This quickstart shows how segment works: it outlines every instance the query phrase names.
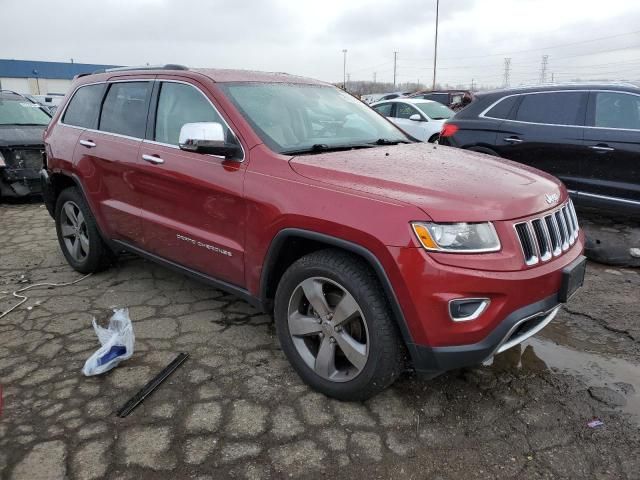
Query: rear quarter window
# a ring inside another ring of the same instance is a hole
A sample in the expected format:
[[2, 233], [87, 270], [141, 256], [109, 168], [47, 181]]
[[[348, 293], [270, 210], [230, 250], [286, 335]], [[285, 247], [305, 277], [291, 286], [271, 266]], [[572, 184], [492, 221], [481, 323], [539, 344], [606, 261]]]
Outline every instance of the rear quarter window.
[[484, 114], [485, 117], [500, 119], [507, 119], [517, 101], [518, 96], [512, 96], [503, 98], [499, 101]]
[[89, 85], [78, 88], [71, 99], [62, 119], [63, 123], [77, 127], [96, 129], [97, 123], [101, 103], [105, 88], [105, 84], [96, 84], [94, 85]]

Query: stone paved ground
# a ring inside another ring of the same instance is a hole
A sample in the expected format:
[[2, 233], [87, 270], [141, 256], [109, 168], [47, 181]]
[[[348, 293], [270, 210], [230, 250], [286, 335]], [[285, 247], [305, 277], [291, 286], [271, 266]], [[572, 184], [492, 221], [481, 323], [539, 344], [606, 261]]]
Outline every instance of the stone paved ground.
[[[0, 418], [0, 479], [106, 478], [110, 479], [207, 478], [490, 478], [640, 478], [639, 389], [634, 380], [640, 378], [640, 329], [638, 325], [640, 275], [634, 270], [590, 265], [586, 285], [537, 340], [497, 357], [491, 366], [452, 372], [429, 382], [407, 374], [392, 388], [364, 404], [335, 402], [311, 391], [292, 372], [278, 347], [270, 318], [254, 311], [247, 303], [130, 256], [108, 271], [90, 277], [74, 286], [31, 291], [28, 303], [0, 320], [0, 381], [4, 394], [4, 408]], [[40, 205], [0, 205], [0, 312], [12, 305], [10, 291], [37, 282], [64, 282], [80, 278], [66, 264], [58, 249], [52, 220]], [[107, 318], [113, 306], [129, 307], [137, 339], [135, 356], [115, 370], [100, 377], [85, 378], [80, 374], [84, 361], [97, 347], [90, 317]], [[127, 419], [119, 419], [112, 413], [182, 350], [191, 354], [186, 363]], [[585, 423], [595, 415], [606, 423], [599, 429], [589, 429]]]

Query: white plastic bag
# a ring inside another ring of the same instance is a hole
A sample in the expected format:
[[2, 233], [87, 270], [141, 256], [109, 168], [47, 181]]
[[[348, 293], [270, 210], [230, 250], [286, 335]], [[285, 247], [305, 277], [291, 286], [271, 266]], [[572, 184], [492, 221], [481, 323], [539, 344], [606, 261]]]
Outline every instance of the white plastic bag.
[[97, 325], [95, 317], [93, 320], [93, 327], [100, 343], [101, 347], [88, 358], [82, 370], [85, 376], [99, 375], [115, 367], [122, 361], [131, 357], [134, 351], [134, 346], [135, 338], [132, 325], [127, 308], [121, 309], [114, 309], [114, 313], [110, 319], [108, 327], [104, 328]]

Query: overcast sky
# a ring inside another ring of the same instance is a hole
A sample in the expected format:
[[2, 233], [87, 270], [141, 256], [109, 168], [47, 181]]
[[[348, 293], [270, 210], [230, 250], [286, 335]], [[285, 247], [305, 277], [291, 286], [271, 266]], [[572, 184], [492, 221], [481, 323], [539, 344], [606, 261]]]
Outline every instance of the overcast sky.
[[[431, 81], [436, 0], [315, 0], [180, 0], [66, 0], [59, 2], [36, 0], [0, 0], [3, 21], [0, 30], [0, 58], [66, 61], [128, 65], [143, 64], [180, 63], [196, 67], [242, 68], [288, 72], [334, 82], [342, 80], [342, 49], [348, 49], [347, 68], [352, 80], [371, 80], [376, 71], [378, 81], [391, 81], [393, 77], [393, 52], [398, 51], [398, 81]], [[501, 85], [506, 57], [511, 57], [511, 84], [538, 82], [542, 54], [549, 54], [548, 79], [565, 80], [576, 78], [640, 79], [640, 2], [636, 0], [446, 0], [441, 0], [438, 81], [453, 83]]]

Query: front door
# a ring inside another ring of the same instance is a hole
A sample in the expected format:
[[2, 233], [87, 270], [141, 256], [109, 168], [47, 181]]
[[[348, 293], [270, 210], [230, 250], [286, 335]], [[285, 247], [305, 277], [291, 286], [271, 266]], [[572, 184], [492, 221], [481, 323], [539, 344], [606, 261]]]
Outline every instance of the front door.
[[640, 96], [623, 92], [600, 91], [591, 93], [589, 106], [588, 123], [585, 133], [584, 183], [581, 190], [585, 193], [615, 197], [620, 199], [640, 202]]
[[564, 91], [560, 92], [541, 92], [522, 95], [510, 117], [501, 124], [496, 141], [496, 150], [501, 156], [539, 169], [558, 177], [571, 189], [575, 189], [580, 183], [583, 148], [584, 120], [586, 112], [588, 93], [579, 91]]
[[158, 81], [150, 116], [153, 125], [141, 147], [140, 157], [144, 164], [144, 177], [139, 186], [142, 202], [142, 221], [146, 250], [154, 255], [216, 278], [240, 286], [244, 285], [244, 241], [246, 209], [242, 192], [246, 163], [215, 156], [181, 150], [178, 145], [180, 129], [185, 123], [206, 122], [217, 122], [222, 124], [229, 139], [233, 134], [208, 97], [196, 86], [182, 82]]
[[[393, 116], [390, 120], [412, 136], [422, 141], [428, 140], [425, 125], [427, 121], [425, 117], [413, 106], [405, 103], [397, 102], [396, 101]], [[416, 114], [420, 116], [421, 120], [419, 121], [409, 119], [411, 116]]]

